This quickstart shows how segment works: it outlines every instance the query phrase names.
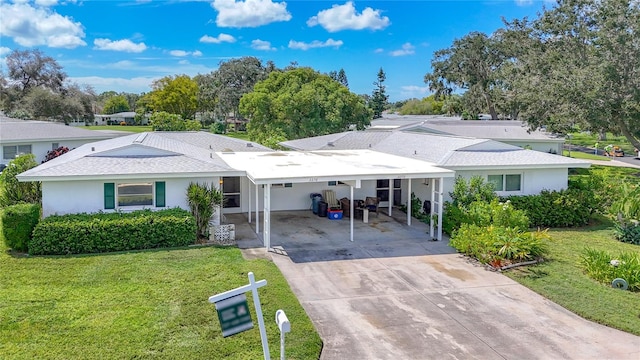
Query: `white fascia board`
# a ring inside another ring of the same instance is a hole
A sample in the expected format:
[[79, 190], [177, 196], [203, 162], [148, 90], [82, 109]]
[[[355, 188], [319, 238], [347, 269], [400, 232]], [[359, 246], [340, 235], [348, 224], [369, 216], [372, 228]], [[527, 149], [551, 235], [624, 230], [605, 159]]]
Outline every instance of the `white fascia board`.
[[290, 177], [268, 178], [255, 179], [249, 172], [246, 176], [256, 185], [264, 184], [285, 183], [310, 183], [332, 181], [340, 181], [344, 182], [368, 180], [389, 179], [412, 179], [435, 178], [451, 178], [455, 177], [454, 171], [448, 171], [444, 172], [415, 173], [393, 174], [377, 174], [357, 175], [351, 176], [347, 175], [331, 176], [305, 177]]
[[93, 175], [56, 176], [37, 176], [39, 175], [27, 176], [17, 175], [16, 177], [19, 182], [29, 182], [33, 181], [48, 182], [55, 182], [81, 180], [83, 181], [100, 180], [126, 180], [143, 178], [158, 179], [190, 178], [203, 177], [218, 177], [222, 176], [227, 177], [242, 176], [246, 176], [245, 171], [227, 171], [223, 172], [213, 172], [191, 173], [150, 173], [128, 174], [115, 174]]
[[85, 141], [95, 142], [120, 137], [118, 134], [113, 136], [109, 136], [85, 137], [67, 137], [49, 138], [27, 139], [18, 139], [4, 140], [0, 140], [0, 145], [13, 144], [36, 143], [44, 143], [66, 141], [74, 141], [78, 140], [81, 141]]
[[498, 166], [494, 165], [486, 166], [447, 166], [439, 165], [455, 171], [462, 170], [501, 170], [505, 169], [528, 170], [548, 169], [553, 168], [589, 168], [592, 164], [587, 162], [587, 163], [558, 164], [550, 164], [528, 165], [502, 165]]

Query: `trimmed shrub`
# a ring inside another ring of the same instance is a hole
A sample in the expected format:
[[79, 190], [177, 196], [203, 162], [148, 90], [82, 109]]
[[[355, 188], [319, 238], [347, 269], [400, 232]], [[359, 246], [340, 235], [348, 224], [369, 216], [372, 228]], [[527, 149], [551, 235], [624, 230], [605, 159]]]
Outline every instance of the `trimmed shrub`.
[[1, 211], [2, 219], [1, 219], [3, 235], [7, 246], [16, 251], [26, 252], [28, 249], [28, 244], [32, 236], [33, 231], [40, 219], [41, 213], [41, 207], [37, 204], [24, 204], [13, 205], [6, 207]]
[[196, 224], [193, 216], [186, 210], [177, 208], [159, 211], [143, 210], [129, 213], [111, 213], [77, 214], [47, 217], [40, 222], [33, 231], [33, 237], [29, 243], [29, 253], [35, 255], [56, 255], [107, 252], [184, 246], [195, 243], [196, 237]]
[[629, 291], [640, 291], [640, 253], [622, 253], [614, 256], [607, 252], [589, 248], [585, 248], [581, 258], [581, 263], [586, 274], [593, 279], [606, 285], [610, 285], [615, 278], [622, 278], [627, 282]]
[[547, 253], [547, 241], [549, 237], [546, 231], [525, 232], [517, 228], [511, 228], [499, 226], [480, 226], [473, 224], [462, 224], [462, 226], [455, 232], [450, 241], [450, 245], [462, 253], [476, 258], [482, 263], [487, 263], [495, 267], [500, 267], [512, 263], [536, 259], [541, 257]]
[[588, 224], [591, 216], [596, 209], [592, 203], [592, 195], [591, 191], [578, 189], [573, 188], [561, 191], [550, 191], [544, 190], [539, 195], [516, 196], [512, 196], [505, 198], [517, 209], [524, 210], [529, 218], [531, 226], [540, 227], [574, 227], [583, 226]]

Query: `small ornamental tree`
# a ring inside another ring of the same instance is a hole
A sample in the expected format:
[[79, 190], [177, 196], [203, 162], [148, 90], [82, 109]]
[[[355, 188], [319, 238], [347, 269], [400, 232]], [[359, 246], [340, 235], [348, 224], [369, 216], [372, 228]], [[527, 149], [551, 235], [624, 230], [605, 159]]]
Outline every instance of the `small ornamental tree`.
[[21, 173], [37, 166], [38, 165], [33, 154], [20, 155], [10, 162], [6, 168], [0, 174], [0, 187], [3, 187], [0, 191], [0, 207], [12, 205], [20, 203], [30, 203], [39, 204], [42, 198], [41, 182], [19, 182], [16, 176]]
[[209, 234], [208, 231], [209, 221], [215, 214], [217, 207], [222, 205], [224, 198], [222, 191], [214, 187], [214, 185], [205, 183], [201, 184], [191, 182], [187, 189], [187, 198], [190, 209], [196, 221], [197, 231], [198, 238], [208, 238]]
[[43, 163], [44, 163], [70, 151], [71, 150], [67, 147], [62, 146], [55, 149], [49, 151], [42, 162]]

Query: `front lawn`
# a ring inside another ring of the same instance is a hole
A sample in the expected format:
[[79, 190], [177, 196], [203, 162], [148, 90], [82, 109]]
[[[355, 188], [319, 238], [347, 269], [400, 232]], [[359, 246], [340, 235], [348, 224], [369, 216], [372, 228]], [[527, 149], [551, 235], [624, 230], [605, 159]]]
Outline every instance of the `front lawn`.
[[552, 241], [549, 251], [548, 261], [535, 266], [524, 267], [508, 271], [504, 274], [573, 312], [587, 319], [640, 336], [640, 293], [620, 290], [596, 282], [585, 275], [580, 265], [580, 257], [585, 247], [606, 251], [613, 254], [624, 252], [640, 252], [640, 246], [628, 244], [617, 241], [613, 238], [611, 225], [602, 219], [605, 224], [578, 229], [558, 229], [550, 231]]
[[291, 332], [286, 337], [286, 353], [288, 359], [318, 359], [321, 349], [321, 341], [312, 324], [277, 267], [268, 260], [245, 261], [237, 248], [202, 247], [65, 257], [31, 257], [9, 254], [0, 238], [0, 351], [2, 359], [99, 359], [152, 358], [181, 359], [259, 359], [263, 357], [260, 337], [251, 295], [247, 294], [255, 328], [228, 338], [222, 337], [214, 305], [208, 302], [208, 297], [248, 283], [247, 272], [253, 271], [257, 280], [266, 279], [268, 285], [259, 289], [272, 358], [279, 358], [279, 332], [274, 320], [276, 310], [284, 309], [291, 323]]
[[631, 144], [624, 136], [615, 136], [611, 133], [607, 133], [607, 140], [599, 141], [597, 134], [582, 132], [574, 133], [573, 132], [571, 140], [567, 139], [566, 143], [569, 144], [594, 148], [596, 143], [598, 143], [598, 153], [602, 155], [604, 147], [610, 144], [619, 146], [624, 150], [625, 154], [632, 155], [634, 147]]
[[565, 156], [578, 159], [595, 160], [604, 161], [609, 161], [612, 160], [608, 157], [607, 157], [600, 155], [596, 155], [592, 153], [586, 153], [578, 151], [573, 151], [563, 150], [563, 156]]
[[87, 126], [83, 128], [93, 130], [108, 130], [125, 131], [137, 133], [144, 132], [149, 132], [153, 131], [152, 126], [137, 126], [107, 125], [102, 125], [98, 126]]

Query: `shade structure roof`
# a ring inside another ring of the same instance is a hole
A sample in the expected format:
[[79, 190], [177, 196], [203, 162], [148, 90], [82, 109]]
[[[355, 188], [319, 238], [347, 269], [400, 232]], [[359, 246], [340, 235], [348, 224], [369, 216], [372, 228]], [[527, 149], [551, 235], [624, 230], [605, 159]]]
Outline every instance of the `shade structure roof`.
[[248, 177], [256, 184], [291, 183], [298, 183], [328, 181], [343, 181], [385, 179], [454, 177], [454, 171], [438, 167], [429, 162], [368, 150], [321, 150], [317, 151], [298, 151], [235, 153], [226, 152], [216, 154], [233, 168], [246, 171]]

